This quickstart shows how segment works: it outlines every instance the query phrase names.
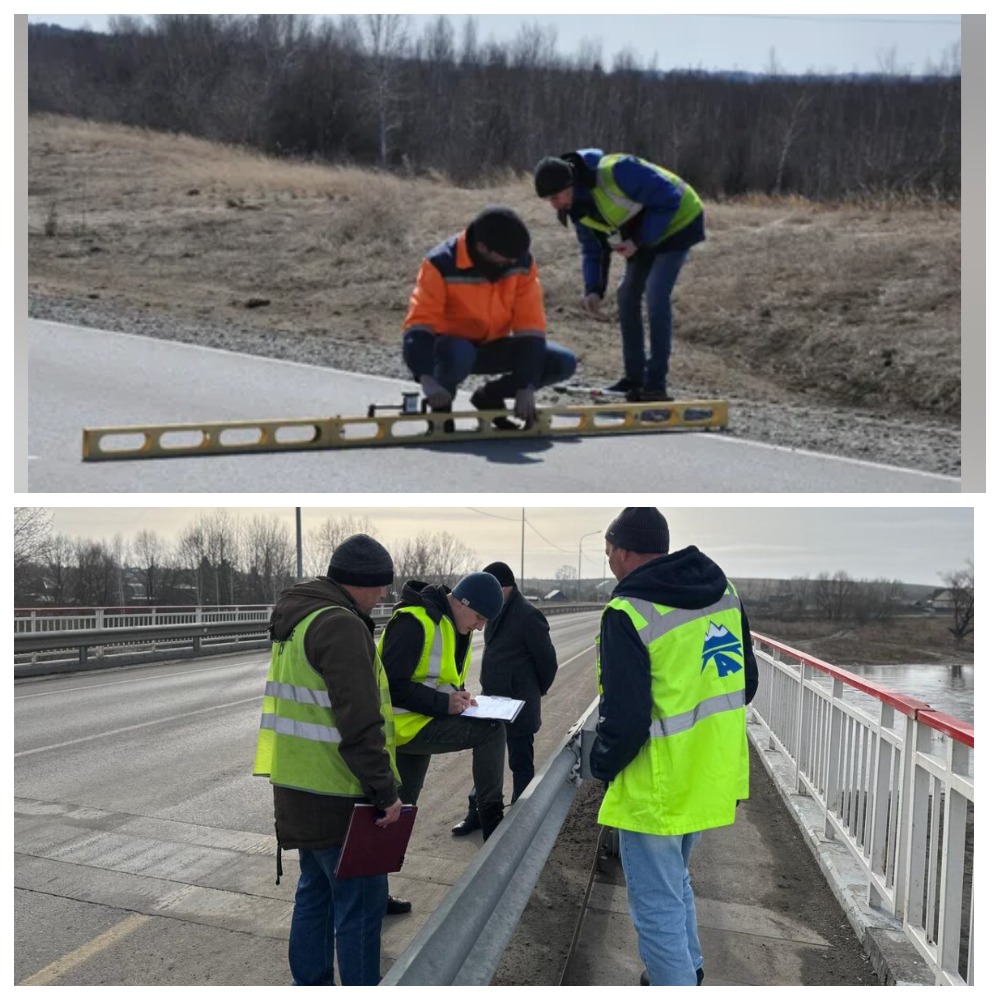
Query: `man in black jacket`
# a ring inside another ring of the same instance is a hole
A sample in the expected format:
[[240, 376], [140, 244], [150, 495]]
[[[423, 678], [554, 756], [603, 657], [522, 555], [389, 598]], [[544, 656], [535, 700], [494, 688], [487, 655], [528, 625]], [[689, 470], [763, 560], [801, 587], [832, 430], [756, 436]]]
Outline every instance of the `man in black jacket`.
[[[544, 614], [526, 600], [517, 588], [513, 572], [507, 564], [497, 561], [485, 567], [484, 572], [496, 577], [502, 588], [505, 603], [498, 617], [487, 624], [484, 632], [485, 644], [480, 679], [483, 695], [512, 697], [526, 702], [513, 722], [505, 723], [508, 762], [513, 778], [512, 802], [517, 800], [534, 776], [533, 736], [541, 727], [541, 700], [553, 683], [558, 667], [557, 656], [549, 634], [549, 624]], [[464, 836], [480, 828], [475, 788], [469, 796], [469, 809], [465, 818], [452, 829], [453, 835]]]

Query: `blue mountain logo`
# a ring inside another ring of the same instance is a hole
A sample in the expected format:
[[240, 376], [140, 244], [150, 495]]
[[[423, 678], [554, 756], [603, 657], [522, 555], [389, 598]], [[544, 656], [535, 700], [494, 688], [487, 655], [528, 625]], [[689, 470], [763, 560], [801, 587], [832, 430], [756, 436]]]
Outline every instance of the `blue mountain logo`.
[[702, 672], [714, 660], [716, 668], [720, 677], [724, 677], [729, 674], [738, 672], [743, 669], [743, 653], [741, 640], [733, 636], [731, 632], [723, 626], [710, 623], [704, 642], [702, 654]]

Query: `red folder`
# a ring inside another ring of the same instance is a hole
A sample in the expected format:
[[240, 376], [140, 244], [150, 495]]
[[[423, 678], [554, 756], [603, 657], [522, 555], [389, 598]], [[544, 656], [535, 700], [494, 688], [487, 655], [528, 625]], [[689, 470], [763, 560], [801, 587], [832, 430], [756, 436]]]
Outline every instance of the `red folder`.
[[417, 810], [416, 805], [403, 805], [398, 821], [385, 827], [377, 827], [374, 821], [383, 814], [375, 806], [368, 804], [355, 804], [334, 876], [339, 879], [398, 872], [403, 864], [406, 849], [413, 827]]

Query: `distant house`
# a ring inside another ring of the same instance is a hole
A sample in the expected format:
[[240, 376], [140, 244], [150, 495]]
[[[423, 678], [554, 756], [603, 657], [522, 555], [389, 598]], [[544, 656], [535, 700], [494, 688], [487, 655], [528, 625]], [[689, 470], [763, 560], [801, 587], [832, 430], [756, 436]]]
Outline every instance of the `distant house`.
[[548, 601], [559, 601], [564, 602], [569, 601], [567, 597], [560, 589], [554, 589], [545, 595], [541, 600]]

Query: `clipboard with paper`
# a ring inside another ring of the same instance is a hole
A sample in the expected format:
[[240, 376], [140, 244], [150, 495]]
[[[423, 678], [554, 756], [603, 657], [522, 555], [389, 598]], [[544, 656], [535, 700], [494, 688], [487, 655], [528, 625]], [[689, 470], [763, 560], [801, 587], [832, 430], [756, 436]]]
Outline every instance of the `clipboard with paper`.
[[464, 716], [497, 719], [512, 723], [526, 702], [522, 700], [500, 696], [477, 695], [475, 699], [477, 704], [471, 705], [460, 714]]
[[375, 820], [383, 814], [371, 804], [355, 804], [335, 871], [335, 877], [341, 879], [398, 872], [402, 867], [417, 811], [417, 805], [403, 805], [399, 819], [394, 823], [384, 827], [375, 826]]

